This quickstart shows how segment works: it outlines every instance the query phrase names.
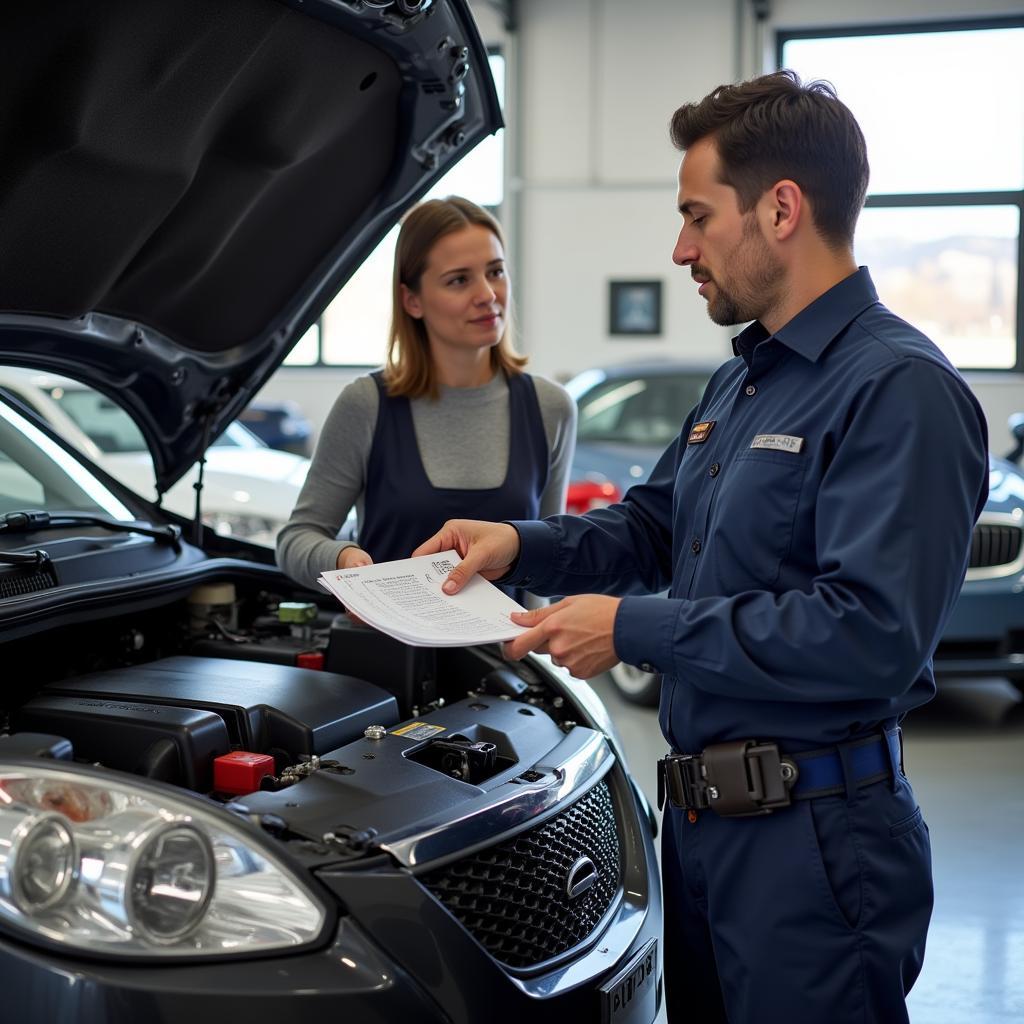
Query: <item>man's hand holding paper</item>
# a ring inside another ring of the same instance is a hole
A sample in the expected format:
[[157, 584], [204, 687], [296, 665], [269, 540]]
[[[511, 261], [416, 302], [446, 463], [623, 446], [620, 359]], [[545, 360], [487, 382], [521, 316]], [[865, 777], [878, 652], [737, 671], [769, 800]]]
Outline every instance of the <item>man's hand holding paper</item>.
[[581, 595], [568, 597], [549, 606], [529, 611], [511, 613], [513, 622], [532, 628], [504, 645], [505, 657], [517, 660], [532, 651], [549, 654], [556, 665], [566, 668], [574, 676], [581, 679], [591, 678], [610, 668], [619, 661], [612, 640], [615, 617], [620, 599], [601, 595]]
[[[611, 667], [618, 661], [613, 642], [614, 622], [620, 599], [598, 595], [582, 595], [567, 598], [549, 606], [531, 611], [512, 611], [511, 621], [529, 629], [505, 645], [505, 657], [518, 660], [531, 651], [550, 654], [555, 664], [566, 668], [577, 678], [590, 678]], [[444, 588], [446, 593], [459, 593], [477, 573], [488, 579], [497, 579], [506, 574], [519, 556], [520, 544], [518, 532], [510, 525], [464, 520], [453, 520], [446, 523], [438, 533], [416, 549], [413, 556], [430, 554], [445, 549], [455, 549], [463, 559], [448, 575]]]
[[462, 560], [449, 574], [443, 590], [448, 594], [457, 594], [478, 574], [486, 580], [498, 579], [506, 574], [519, 555], [520, 545], [518, 532], [507, 523], [495, 523], [467, 520], [449, 520], [436, 534], [414, 550], [413, 557], [425, 556], [448, 550], [456, 550]]

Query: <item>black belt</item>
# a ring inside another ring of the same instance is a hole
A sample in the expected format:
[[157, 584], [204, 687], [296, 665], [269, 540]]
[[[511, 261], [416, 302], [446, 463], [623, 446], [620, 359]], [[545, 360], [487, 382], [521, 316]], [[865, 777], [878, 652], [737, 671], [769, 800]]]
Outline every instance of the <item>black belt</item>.
[[893, 727], [859, 740], [833, 747], [790, 754], [780, 753], [775, 743], [752, 740], [740, 740], [710, 745], [700, 754], [671, 754], [658, 762], [658, 806], [663, 807], [666, 796], [673, 806], [683, 810], [711, 809], [721, 816], [742, 816], [766, 814], [790, 804], [793, 799], [806, 799], [846, 793], [850, 786], [861, 787], [892, 777], [892, 764], [902, 764], [900, 728]]

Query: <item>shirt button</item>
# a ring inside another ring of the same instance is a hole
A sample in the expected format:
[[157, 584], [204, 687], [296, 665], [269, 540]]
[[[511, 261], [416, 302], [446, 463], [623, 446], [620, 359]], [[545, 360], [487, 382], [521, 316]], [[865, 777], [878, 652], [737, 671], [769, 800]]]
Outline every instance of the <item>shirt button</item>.
[[745, 389], [745, 394], [750, 397], [753, 397], [757, 392], [757, 386], [750, 384]]
[[700, 539], [694, 539], [691, 546], [691, 549], [694, 554], [698, 554], [701, 550], [702, 547]]
[[720, 464], [716, 462], [717, 463], [712, 464], [709, 470], [709, 477], [716, 477], [720, 471]]
[[646, 661], [640, 663], [639, 668], [644, 672], [653, 674], [657, 672], [653, 665]]

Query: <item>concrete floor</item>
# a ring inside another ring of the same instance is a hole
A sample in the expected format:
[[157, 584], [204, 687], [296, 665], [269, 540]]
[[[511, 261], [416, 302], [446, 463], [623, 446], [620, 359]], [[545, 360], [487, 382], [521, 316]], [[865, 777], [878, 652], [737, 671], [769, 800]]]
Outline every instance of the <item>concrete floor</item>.
[[[936, 898], [924, 969], [908, 1000], [912, 1024], [1005, 1024], [1024, 1021], [1024, 703], [1015, 689], [1001, 680], [943, 683], [934, 702], [912, 714], [904, 724], [906, 768], [931, 831]], [[631, 706], [621, 699], [606, 676], [592, 682], [605, 701], [622, 736], [632, 770], [653, 805], [656, 791], [654, 762], [664, 748], [654, 711]]]

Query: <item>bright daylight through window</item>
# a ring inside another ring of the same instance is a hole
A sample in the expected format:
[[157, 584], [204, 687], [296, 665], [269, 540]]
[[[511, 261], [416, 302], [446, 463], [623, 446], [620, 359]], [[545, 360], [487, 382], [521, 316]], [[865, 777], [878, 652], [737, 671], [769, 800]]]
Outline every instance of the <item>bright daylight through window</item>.
[[[284, 365], [310, 365], [320, 362], [331, 365], [380, 365], [384, 361], [390, 318], [391, 279], [394, 250], [399, 230], [397, 225], [387, 235], [341, 290], [322, 315], [297, 344]], [[464, 196], [483, 206], [493, 209], [501, 205], [504, 188], [504, 131], [499, 132], [483, 141], [435, 185], [424, 198], [435, 198], [455, 194]], [[489, 61], [500, 105], [504, 106], [505, 61], [503, 55], [491, 54]]]
[[871, 166], [868, 205], [861, 218], [854, 246], [858, 262], [869, 266], [883, 302], [929, 335], [959, 367], [970, 369], [1024, 369], [1024, 341], [1021, 336], [1021, 224], [1024, 207], [1024, 151], [1019, 138], [1024, 119], [1024, 19], [1014, 22], [887, 27], [869, 30], [779, 33], [779, 62], [807, 79], [828, 79], [855, 114], [865, 134]]

